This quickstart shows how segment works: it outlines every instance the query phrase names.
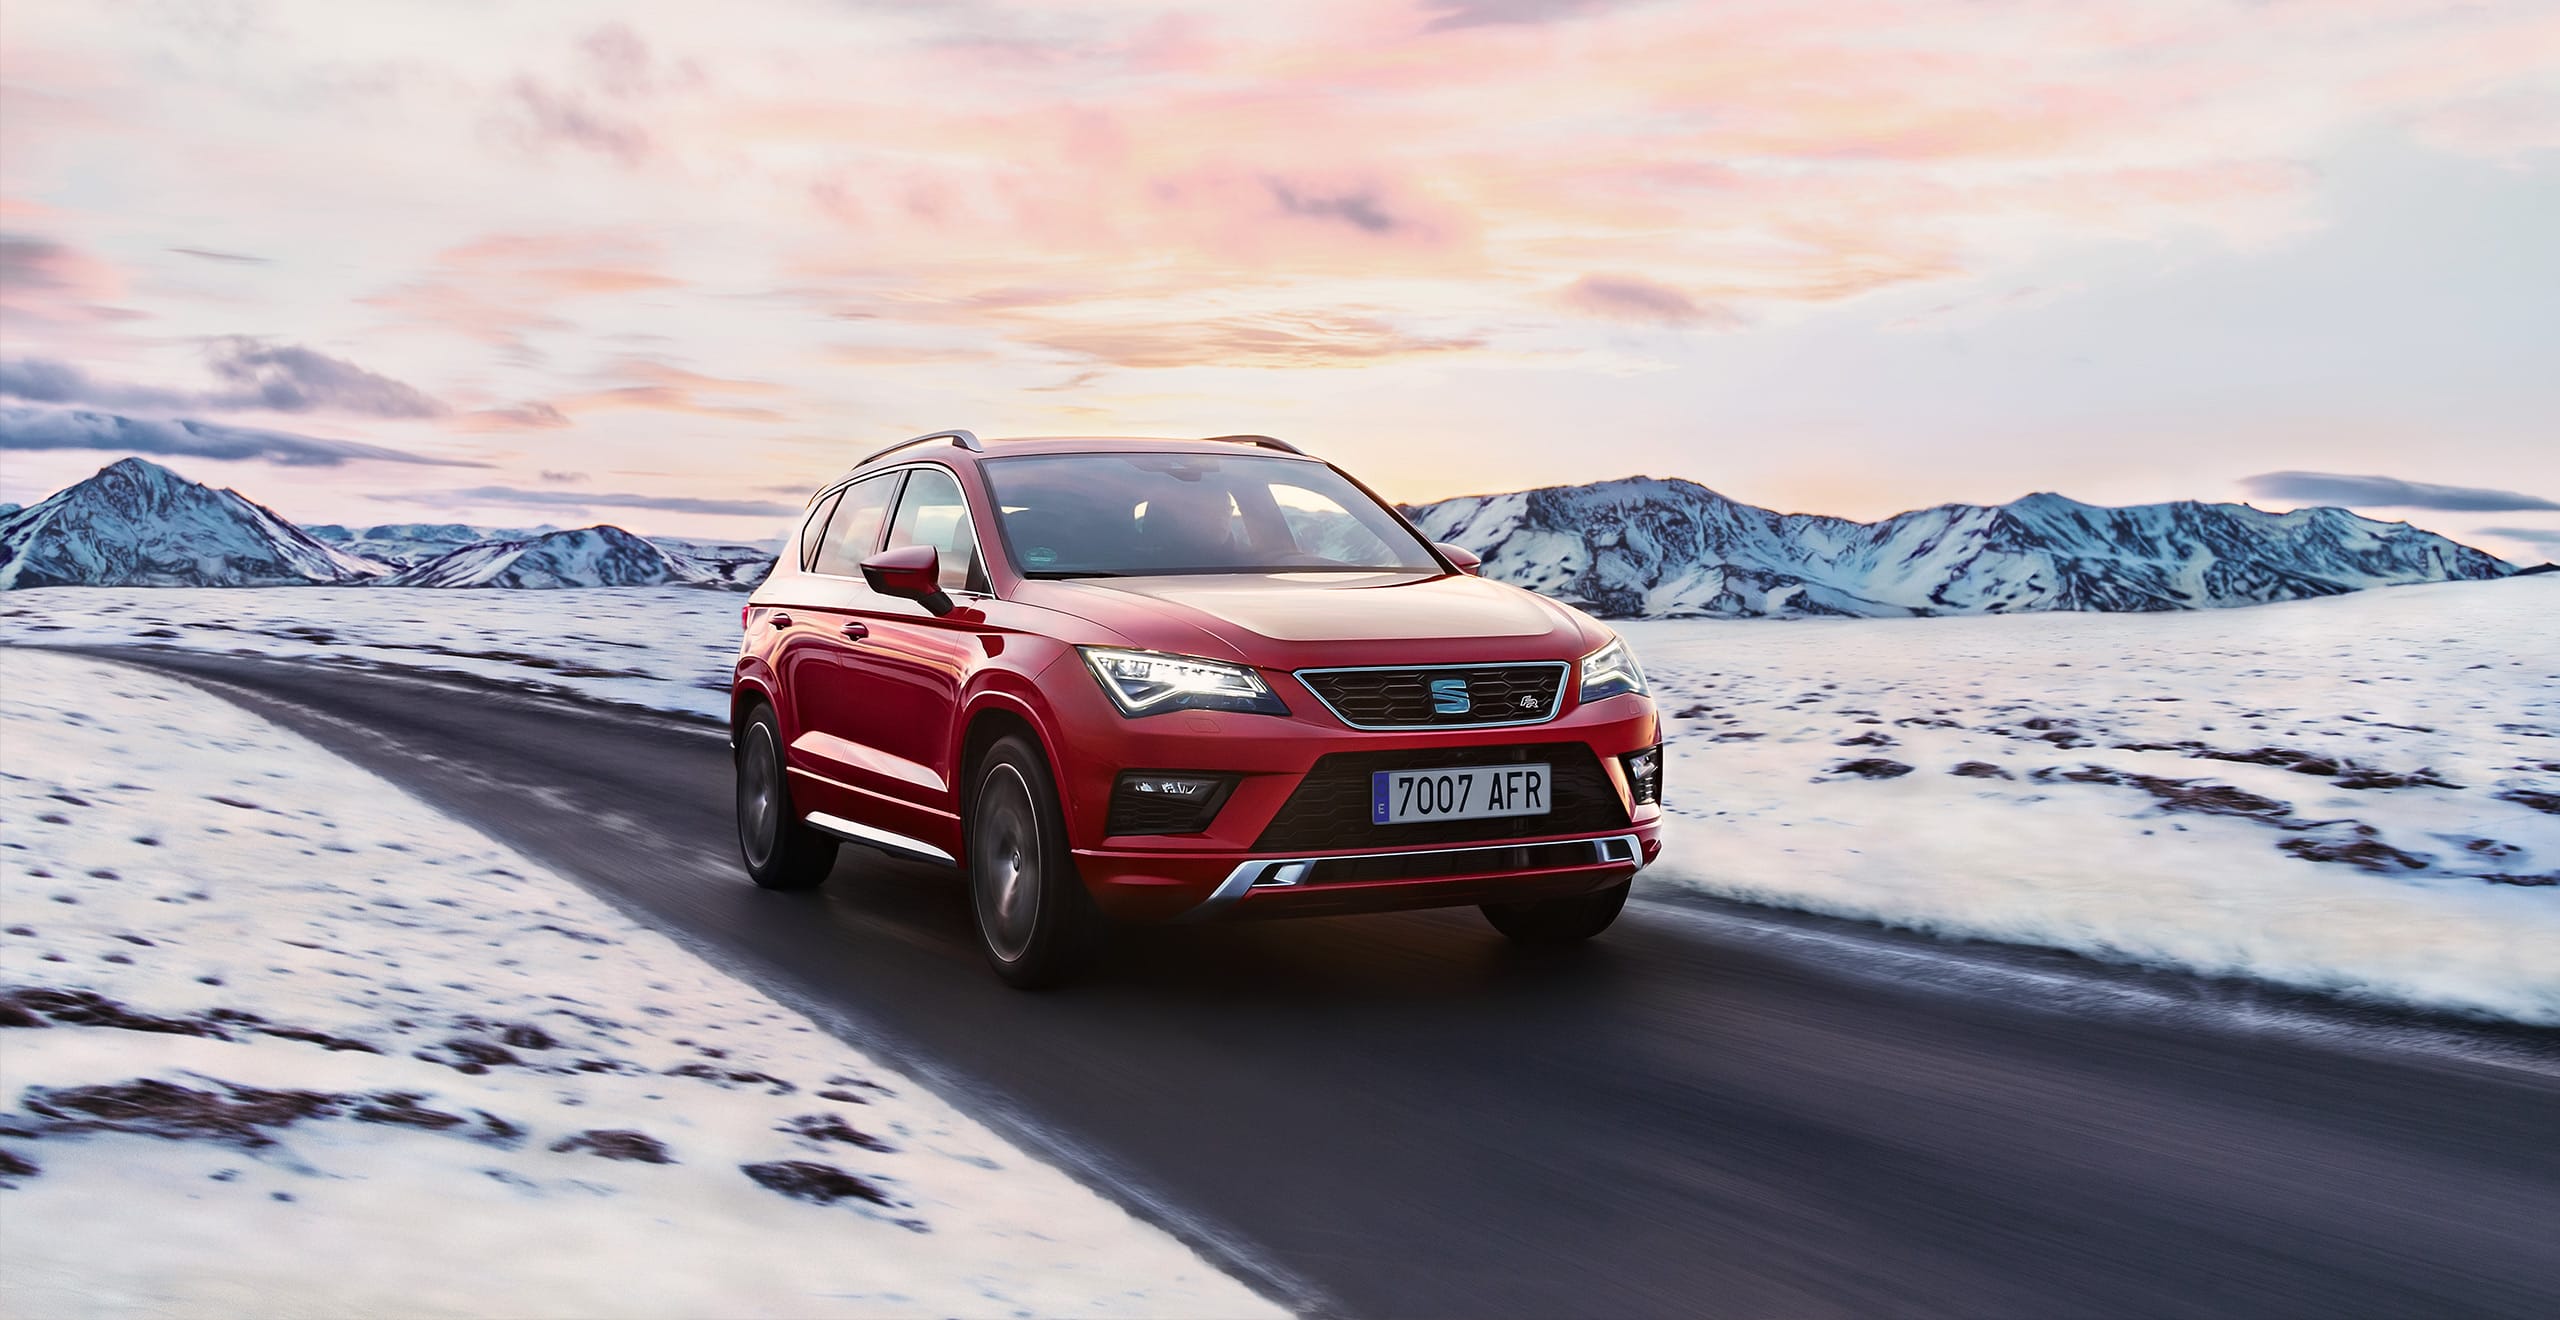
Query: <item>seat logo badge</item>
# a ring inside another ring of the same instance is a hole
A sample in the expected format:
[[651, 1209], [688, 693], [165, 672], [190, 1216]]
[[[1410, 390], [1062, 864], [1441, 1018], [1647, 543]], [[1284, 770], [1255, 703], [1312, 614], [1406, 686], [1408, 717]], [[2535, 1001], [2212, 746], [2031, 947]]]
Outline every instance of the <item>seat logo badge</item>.
[[1429, 685], [1435, 714], [1452, 715], [1468, 713], [1471, 709], [1471, 701], [1468, 693], [1467, 682], [1464, 678], [1442, 678], [1430, 680]]

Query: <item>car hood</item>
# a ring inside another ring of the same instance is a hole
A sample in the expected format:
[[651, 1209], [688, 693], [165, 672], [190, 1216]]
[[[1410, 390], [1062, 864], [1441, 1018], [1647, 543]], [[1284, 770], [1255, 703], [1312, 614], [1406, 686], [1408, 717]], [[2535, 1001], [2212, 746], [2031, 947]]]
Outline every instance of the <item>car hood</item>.
[[1383, 661], [1401, 657], [1374, 654], [1381, 644], [1425, 642], [1435, 660], [1571, 658], [1599, 644], [1598, 630], [1570, 608], [1508, 585], [1470, 576], [1393, 573], [1280, 573], [1053, 580], [1030, 583], [1042, 605], [1106, 626], [1136, 646], [1177, 651], [1199, 649], [1190, 636], [1203, 633], [1222, 642], [1240, 659], [1261, 664]]

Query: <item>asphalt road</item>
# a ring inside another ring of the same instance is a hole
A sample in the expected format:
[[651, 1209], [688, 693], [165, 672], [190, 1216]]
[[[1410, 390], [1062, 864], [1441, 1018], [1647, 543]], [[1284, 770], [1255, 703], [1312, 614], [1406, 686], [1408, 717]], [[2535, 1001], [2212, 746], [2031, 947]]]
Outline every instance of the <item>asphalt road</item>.
[[[276, 662], [160, 653], [130, 658], [201, 679], [483, 827], [932, 1079], [1302, 1308], [1374, 1316], [2560, 1315], [2560, 1043], [2525, 1032], [2492, 1033], [2509, 1063], [2355, 1047], [2308, 1036], [2045, 1004], [2059, 958], [2007, 991], [1947, 992], [1880, 974], [1858, 937], [1772, 941], [1741, 912], [1639, 901], [1600, 943], [1555, 955], [1512, 951], [1470, 911], [1130, 932], [1093, 980], [1046, 996], [1008, 992], [977, 961], [958, 884], [851, 847], [823, 892], [773, 895], [750, 887], [732, 857], [725, 743], [673, 722]], [[1929, 942], [1876, 934], [1888, 964], [1927, 963]]]

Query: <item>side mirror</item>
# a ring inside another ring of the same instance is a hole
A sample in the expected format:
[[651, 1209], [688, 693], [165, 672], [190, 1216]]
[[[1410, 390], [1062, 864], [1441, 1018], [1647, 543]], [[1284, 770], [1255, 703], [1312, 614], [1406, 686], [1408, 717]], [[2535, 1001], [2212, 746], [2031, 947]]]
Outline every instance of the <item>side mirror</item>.
[[1463, 572], [1472, 575], [1480, 575], [1481, 557], [1466, 548], [1451, 543], [1434, 543], [1433, 548]]
[[884, 595], [917, 601], [935, 615], [947, 614], [954, 608], [952, 600], [940, 587], [938, 553], [933, 546], [917, 544], [883, 551], [864, 561], [861, 566], [863, 576], [873, 590]]

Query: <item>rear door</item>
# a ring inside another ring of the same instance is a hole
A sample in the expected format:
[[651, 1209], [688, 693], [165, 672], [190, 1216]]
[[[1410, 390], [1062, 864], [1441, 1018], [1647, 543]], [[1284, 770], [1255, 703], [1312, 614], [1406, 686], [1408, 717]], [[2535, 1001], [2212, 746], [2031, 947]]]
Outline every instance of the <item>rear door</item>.
[[850, 667], [863, 698], [849, 714], [856, 738], [873, 757], [855, 786], [893, 799], [911, 828], [887, 827], [928, 841], [949, 837], [957, 814], [957, 714], [964, 684], [983, 655], [985, 573], [970, 512], [955, 474], [939, 465], [912, 468], [888, 526], [883, 549], [926, 543], [938, 551], [944, 590], [955, 597], [955, 610], [938, 618], [918, 603], [873, 594], [859, 617], [869, 632], [850, 647]]
[[787, 608], [794, 622], [782, 637], [776, 664], [792, 702], [796, 722], [789, 761], [794, 769], [826, 781], [804, 795], [804, 807], [863, 817], [859, 802], [844, 793], [847, 785], [858, 785], [865, 757], [859, 744], [865, 697], [850, 654], [854, 639], [848, 634], [877, 597], [860, 576], [860, 563], [876, 553], [904, 474], [895, 471], [863, 479], [844, 490], [812, 556], [797, 603]]

